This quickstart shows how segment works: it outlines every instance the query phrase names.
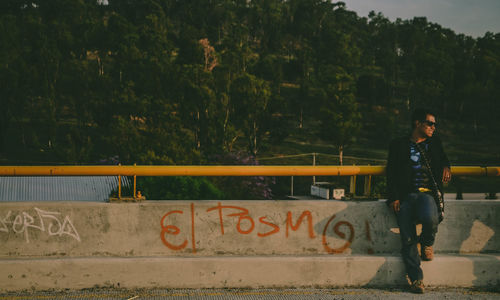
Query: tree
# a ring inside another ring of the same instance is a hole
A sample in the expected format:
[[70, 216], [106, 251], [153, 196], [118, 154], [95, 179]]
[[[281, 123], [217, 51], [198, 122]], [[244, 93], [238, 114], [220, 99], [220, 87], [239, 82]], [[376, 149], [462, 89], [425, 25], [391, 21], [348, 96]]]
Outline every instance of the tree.
[[343, 163], [343, 152], [346, 145], [355, 140], [358, 133], [361, 127], [361, 116], [358, 111], [358, 107], [352, 90], [354, 83], [353, 78], [347, 74], [342, 68], [326, 67], [323, 73], [323, 78], [329, 78], [330, 82], [324, 90], [323, 104], [320, 110], [320, 123], [319, 136], [326, 141], [330, 142], [338, 148], [339, 152], [339, 160], [341, 166]]
[[231, 86], [231, 96], [236, 116], [234, 122], [245, 135], [248, 142], [248, 148], [251, 153], [256, 156], [261, 145], [261, 140], [266, 128], [262, 127], [270, 117], [268, 108], [271, 92], [267, 82], [245, 72], [233, 82]]

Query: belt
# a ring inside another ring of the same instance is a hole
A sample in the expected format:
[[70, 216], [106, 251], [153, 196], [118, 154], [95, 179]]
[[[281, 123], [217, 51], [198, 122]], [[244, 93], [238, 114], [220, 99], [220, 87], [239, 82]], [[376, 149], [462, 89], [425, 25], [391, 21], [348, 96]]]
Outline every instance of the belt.
[[431, 192], [432, 190], [427, 188], [419, 187], [418, 190], [420, 192]]

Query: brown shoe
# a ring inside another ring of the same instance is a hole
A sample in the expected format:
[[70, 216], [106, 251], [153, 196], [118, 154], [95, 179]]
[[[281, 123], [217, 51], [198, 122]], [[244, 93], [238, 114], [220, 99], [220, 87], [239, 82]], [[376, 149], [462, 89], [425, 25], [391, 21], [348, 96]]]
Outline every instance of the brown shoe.
[[425, 261], [429, 261], [433, 260], [434, 256], [433, 251], [433, 247], [431, 246], [424, 246], [422, 247], [423, 249], [421, 255], [422, 260]]
[[423, 294], [424, 292], [424, 285], [422, 280], [416, 280], [412, 282], [410, 286], [410, 290], [412, 293]]

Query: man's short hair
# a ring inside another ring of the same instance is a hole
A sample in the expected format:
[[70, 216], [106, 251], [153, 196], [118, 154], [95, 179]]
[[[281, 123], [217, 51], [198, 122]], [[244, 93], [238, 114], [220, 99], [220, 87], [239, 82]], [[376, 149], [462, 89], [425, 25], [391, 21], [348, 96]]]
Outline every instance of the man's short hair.
[[415, 122], [417, 121], [421, 121], [426, 120], [427, 115], [431, 115], [435, 117], [437, 116], [430, 110], [425, 108], [418, 108], [414, 110], [411, 116], [411, 127], [412, 129], [415, 128]]

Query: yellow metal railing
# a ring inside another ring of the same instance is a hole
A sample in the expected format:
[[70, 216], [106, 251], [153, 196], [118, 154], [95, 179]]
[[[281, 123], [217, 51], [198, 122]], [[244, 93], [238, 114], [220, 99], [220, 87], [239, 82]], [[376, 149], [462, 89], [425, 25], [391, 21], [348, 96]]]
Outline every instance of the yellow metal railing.
[[[121, 176], [134, 176], [134, 199], [136, 196], [136, 176], [351, 176], [351, 192], [355, 190], [356, 176], [367, 176], [367, 180], [365, 180], [365, 194], [369, 194], [371, 178], [372, 175], [384, 175], [386, 166], [299, 166], [295, 165], [291, 166], [273, 166], [269, 165], [263, 166], [226, 166], [222, 165], [212, 166], [194, 166], [190, 165], [178, 166], [126, 166], [118, 165], [116, 166], [0, 166], [0, 176], [119, 176], [119, 182], [121, 182]], [[500, 166], [489, 166], [485, 167], [475, 166], [453, 166], [451, 169], [453, 175], [460, 176], [487, 176], [489, 177], [500, 176]], [[121, 197], [121, 183], [119, 188], [119, 198]]]
[[[118, 166], [0, 166], [0, 176], [115, 176], [119, 175], [126, 176], [344, 176], [367, 175], [385, 175], [385, 166], [281, 166], [273, 166], [269, 165], [263, 166], [225, 166], [221, 165], [213, 166], [194, 166], [190, 165], [184, 166]], [[500, 176], [500, 166], [485, 167], [473, 166], [453, 166], [451, 169], [453, 175], [466, 176]]]
[[216, 166], [0, 166], [0, 176], [111, 176], [115, 175], [130, 176], [234, 176], [340, 176], [363, 175], [383, 175], [385, 170], [385, 166], [224, 166], [218, 165]]

